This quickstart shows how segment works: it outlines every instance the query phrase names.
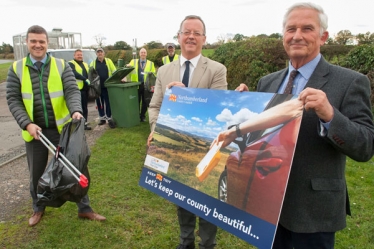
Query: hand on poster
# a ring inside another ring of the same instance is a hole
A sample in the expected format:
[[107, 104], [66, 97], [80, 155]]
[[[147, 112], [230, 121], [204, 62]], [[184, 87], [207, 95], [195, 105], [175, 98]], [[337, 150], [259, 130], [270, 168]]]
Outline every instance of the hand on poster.
[[236, 91], [240, 91], [241, 92], [245, 91], [249, 91], [249, 90], [246, 84], [245, 83], [241, 83], [235, 90]]
[[153, 142], [153, 132], [154, 134], [153, 130], [149, 135], [147, 141], [147, 146], [149, 147], [151, 143], [152, 140]]
[[319, 118], [325, 122], [330, 122], [332, 119], [334, 115], [334, 110], [327, 98], [326, 93], [320, 90], [309, 87], [305, 89], [300, 93], [299, 98], [302, 102], [306, 111], [313, 109], [316, 113]]
[[168, 84], [167, 87], [169, 89], [173, 87], [173, 86], [184, 87], [186, 86], [181, 82], [172, 82]]

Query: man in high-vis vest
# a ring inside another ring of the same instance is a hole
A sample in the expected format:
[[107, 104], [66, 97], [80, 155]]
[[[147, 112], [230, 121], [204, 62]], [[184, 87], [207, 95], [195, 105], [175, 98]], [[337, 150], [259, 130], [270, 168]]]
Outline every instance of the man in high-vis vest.
[[71, 67], [75, 77], [78, 88], [80, 90], [81, 96], [81, 104], [83, 112], [83, 116], [85, 119], [85, 130], [91, 130], [91, 128], [88, 124], [88, 92], [88, 88], [90, 84], [90, 82], [88, 78], [88, 74], [89, 68], [88, 64], [83, 61], [83, 53], [81, 49], [77, 49], [74, 53], [74, 59], [70, 61], [69, 62], [70, 67]]
[[[42, 131], [44, 136], [46, 136], [50, 142], [57, 146], [63, 126], [72, 119], [82, 119], [82, 112], [80, 94], [72, 71], [68, 63], [63, 60], [52, 57], [47, 53], [48, 45], [48, 34], [44, 28], [36, 25], [29, 27], [26, 36], [26, 41], [29, 53], [25, 58], [15, 62], [9, 69], [6, 81], [6, 95], [7, 101], [10, 111], [22, 130], [22, 135], [26, 145], [27, 160], [30, 174], [30, 192], [33, 202], [33, 214], [29, 221], [29, 226], [34, 226], [39, 223], [44, 213], [46, 207], [37, 203], [37, 188], [38, 182], [44, 171], [47, 165], [49, 151], [39, 139], [38, 131]], [[106, 218], [94, 212], [90, 206], [88, 195], [85, 195], [78, 204], [78, 218], [102, 221]]]
[[105, 52], [100, 46], [96, 51], [97, 58], [90, 63], [90, 67], [94, 68], [99, 76], [100, 80], [101, 89], [101, 93], [100, 97], [96, 99], [97, 109], [98, 109], [100, 121], [99, 121], [98, 125], [104, 125], [108, 121], [109, 128], [115, 128], [115, 124], [112, 118], [112, 116], [110, 104], [108, 91], [104, 83], [116, 70], [116, 68], [111, 59], [105, 57]]
[[151, 73], [156, 74], [156, 70], [154, 64], [155, 63], [151, 61], [146, 59], [147, 55], [147, 52], [145, 48], [141, 48], [139, 52], [140, 59], [132, 59], [129, 64], [127, 64], [128, 68], [129, 66], [134, 67], [134, 69], [129, 76], [130, 78], [131, 76], [131, 82], [140, 82], [141, 84], [139, 85], [138, 92], [138, 97], [140, 113], [140, 120], [141, 122], [145, 122], [145, 117], [149, 103], [147, 103], [145, 96], [145, 92], [144, 83], [147, 79], [148, 73]]
[[175, 44], [173, 43], [167, 43], [166, 48], [167, 46], [167, 53], [169, 54], [163, 57], [162, 56], [162, 61], [164, 65], [168, 64], [175, 60], [177, 60], [179, 59], [179, 55], [177, 54], [175, 54]]

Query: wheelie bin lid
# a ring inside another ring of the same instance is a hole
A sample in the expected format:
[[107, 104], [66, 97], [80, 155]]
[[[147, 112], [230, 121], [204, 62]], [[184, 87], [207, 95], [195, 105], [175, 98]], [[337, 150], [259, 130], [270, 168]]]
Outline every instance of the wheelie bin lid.
[[132, 71], [134, 70], [134, 67], [122, 67], [118, 69], [104, 82], [105, 87], [106, 86], [116, 84], [128, 84], [130, 83], [120, 81]]

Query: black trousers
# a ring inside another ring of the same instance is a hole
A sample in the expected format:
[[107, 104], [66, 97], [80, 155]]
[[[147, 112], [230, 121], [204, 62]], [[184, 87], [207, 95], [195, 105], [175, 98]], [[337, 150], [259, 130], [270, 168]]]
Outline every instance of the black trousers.
[[[178, 206], [177, 208], [179, 225], [180, 225], [180, 244], [187, 246], [194, 244], [195, 238], [194, 231], [195, 229], [197, 216], [189, 211]], [[217, 232], [217, 226], [211, 223], [200, 217], [199, 218], [199, 237], [202, 239], [199, 243], [199, 249], [212, 249], [215, 247], [216, 243], [215, 237]]]
[[[26, 148], [27, 158], [30, 176], [30, 192], [33, 202], [33, 208], [34, 212], [40, 212], [45, 210], [45, 206], [37, 205], [37, 188], [38, 182], [40, 178], [43, 174], [48, 162], [48, 155], [49, 151], [41, 141], [33, 139], [31, 142], [26, 142]], [[52, 129], [45, 129], [45, 127], [42, 131], [43, 135], [47, 137], [48, 140], [56, 146], [59, 142], [60, 135], [56, 128]], [[82, 198], [81, 202], [77, 203], [79, 213], [92, 212], [88, 195], [87, 195]]]
[[333, 249], [335, 241], [335, 232], [329, 232], [307, 233], [299, 233], [293, 232], [283, 227], [282, 225], [278, 224], [276, 234], [273, 245], [272, 249]]
[[145, 91], [144, 82], [143, 82], [139, 85], [138, 92], [139, 109], [140, 113], [140, 119], [145, 119], [145, 114], [146, 114], [149, 103], [146, 101], [145, 96]]
[[80, 90], [81, 94], [81, 104], [83, 112], [83, 117], [84, 117], [86, 122], [87, 122], [88, 114], [88, 92], [86, 88], [84, 86], [83, 89]]

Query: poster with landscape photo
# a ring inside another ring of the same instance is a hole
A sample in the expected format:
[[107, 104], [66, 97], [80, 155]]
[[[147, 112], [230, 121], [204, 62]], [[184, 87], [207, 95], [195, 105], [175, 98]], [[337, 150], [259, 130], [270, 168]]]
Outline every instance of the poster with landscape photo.
[[[297, 111], [297, 115], [288, 116], [290, 112], [284, 106], [295, 100], [295, 95], [217, 90], [174, 87], [166, 91], [153, 136], [154, 140], [148, 150], [139, 184], [157, 194], [209, 221], [259, 248], [271, 248], [283, 200], [297, 139], [302, 115], [302, 111]], [[256, 129], [243, 134], [224, 148], [212, 143], [220, 133], [237, 124], [241, 127], [253, 125]], [[255, 126], [252, 123], [260, 123]]]

